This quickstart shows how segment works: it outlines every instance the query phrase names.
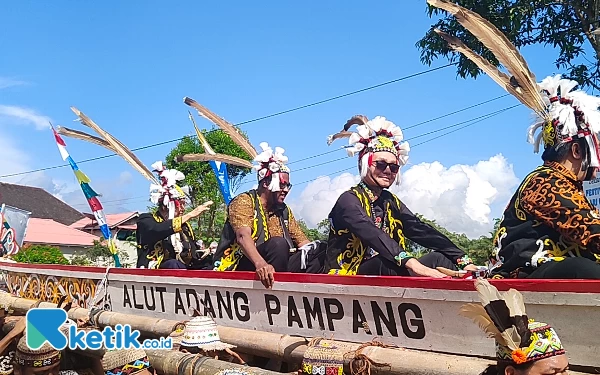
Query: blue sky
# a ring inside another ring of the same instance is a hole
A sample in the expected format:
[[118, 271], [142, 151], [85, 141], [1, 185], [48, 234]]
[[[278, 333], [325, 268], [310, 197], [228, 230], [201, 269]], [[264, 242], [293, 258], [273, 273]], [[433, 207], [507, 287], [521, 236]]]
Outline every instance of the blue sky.
[[[434, 22], [427, 17], [425, 1], [392, 1], [370, 2], [337, 0], [326, 2], [233, 2], [229, 3], [137, 1], [117, 2], [13, 2], [0, 4], [0, 22], [2, 26], [0, 69], [0, 81], [14, 83], [0, 90], [0, 105], [26, 108], [51, 119], [54, 124], [84, 130], [68, 107], [76, 106], [132, 149], [193, 133], [182, 98], [189, 95], [234, 124], [429, 69], [421, 63], [415, 44]], [[243, 126], [256, 148], [262, 140], [285, 148], [291, 161], [331, 150], [325, 139], [354, 114], [383, 115], [403, 128], [505, 94], [487, 76], [465, 80], [457, 78], [453, 66], [360, 94]], [[514, 167], [514, 174], [520, 179], [541, 161], [526, 141], [526, 130], [531, 120], [530, 112], [521, 107], [412, 149], [410, 164], [438, 161], [446, 167], [458, 164], [472, 165], [501, 153]], [[0, 116], [0, 136], [8, 146], [0, 154], [13, 162], [0, 169], [0, 175], [63, 164], [49, 130], [41, 130], [19, 117]], [[79, 165], [92, 178], [92, 185], [103, 194], [107, 211], [142, 210], [147, 206], [148, 183], [120, 158], [114, 157]], [[514, 105], [518, 101], [509, 96], [465, 112], [404, 131], [407, 139]], [[342, 151], [291, 165], [294, 170], [320, 163], [327, 164], [293, 173], [293, 183], [304, 182], [355, 165], [355, 159], [330, 162], [346, 154]], [[556, 53], [549, 48], [535, 47], [522, 51], [539, 80], [557, 71], [553, 63]], [[54, 184], [72, 184], [76, 181], [68, 167], [8, 179], [48, 187]], [[68, 150], [76, 161], [107, 154], [101, 147], [66, 138]], [[175, 144], [140, 150], [137, 154], [148, 166], [166, 155]], [[304, 186], [295, 185], [290, 200], [298, 199]], [[493, 202], [495, 216], [506, 200]], [[198, 118], [198, 125], [211, 128], [210, 122]], [[412, 140], [411, 144], [418, 143], [440, 133]], [[81, 200], [73, 203], [80, 209], [86, 209]], [[448, 63], [442, 58], [433, 67]]]

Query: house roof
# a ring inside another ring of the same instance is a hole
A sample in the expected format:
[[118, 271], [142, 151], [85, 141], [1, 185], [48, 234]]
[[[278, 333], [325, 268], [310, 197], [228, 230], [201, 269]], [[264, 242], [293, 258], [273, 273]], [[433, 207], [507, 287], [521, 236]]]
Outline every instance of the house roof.
[[69, 225], [83, 218], [83, 214], [60, 200], [48, 192], [40, 188], [28, 186], [12, 184], [0, 182], [0, 204], [6, 204], [24, 210], [31, 212], [31, 218], [51, 219], [56, 221], [65, 225]]
[[[106, 219], [110, 229], [117, 227], [124, 229], [137, 229], [135, 224], [126, 225], [122, 225], [140, 215], [137, 211], [133, 212], [114, 214], [107, 214]], [[81, 229], [88, 229], [97, 228], [97, 222], [94, 217], [86, 214], [87, 216], [70, 225], [68, 225], [72, 228]]]
[[24, 243], [32, 243], [53, 245], [66, 246], [92, 246], [95, 239], [100, 242], [101, 238], [79, 230], [67, 226], [50, 219], [31, 218], [29, 222], [24, 241]]

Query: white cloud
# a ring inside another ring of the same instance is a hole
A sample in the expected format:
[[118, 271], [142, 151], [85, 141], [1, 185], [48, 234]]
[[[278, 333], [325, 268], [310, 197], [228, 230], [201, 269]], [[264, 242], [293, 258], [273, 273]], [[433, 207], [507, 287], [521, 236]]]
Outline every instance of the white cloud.
[[117, 184], [120, 185], [126, 185], [131, 183], [133, 179], [133, 178], [132, 174], [128, 171], [124, 171], [120, 173], [119, 178]]
[[51, 120], [49, 117], [38, 114], [35, 110], [20, 106], [6, 105], [0, 104], [0, 117], [3, 121], [2, 122], [21, 124], [34, 125], [39, 130], [44, 130], [49, 129]]
[[0, 89], [3, 89], [16, 86], [26, 85], [28, 83], [27, 82], [14, 79], [7, 77], [0, 77]]
[[[15, 141], [1, 132], [0, 133], [0, 160], [4, 161], [1, 170], [3, 175], [9, 175], [22, 172], [28, 168], [30, 157], [26, 152], [17, 145]], [[20, 177], [9, 177], [2, 180], [6, 182], [14, 182]]]
[[[515, 175], [512, 167], [502, 155], [496, 155], [487, 160], [481, 161], [473, 165], [456, 165], [446, 168], [439, 162], [417, 164], [403, 171], [400, 187], [394, 185], [391, 189], [411, 210], [437, 222], [449, 230], [465, 234], [472, 238], [488, 233], [493, 225], [492, 219], [501, 215], [501, 212], [493, 212], [494, 206], [503, 208], [519, 181]], [[339, 195], [359, 181], [359, 177], [346, 173], [335, 178], [321, 177], [308, 184], [298, 199], [289, 203], [295, 215], [305, 220], [309, 226], [314, 227], [318, 222], [327, 217]]]
[[345, 191], [359, 182], [360, 178], [349, 173], [344, 173], [332, 179], [327, 176], [318, 177], [317, 179], [309, 183], [303, 191], [298, 199], [290, 202], [289, 204], [295, 216], [304, 220], [309, 227], [315, 227], [321, 220], [326, 219], [330, 211], [333, 207], [338, 197]]

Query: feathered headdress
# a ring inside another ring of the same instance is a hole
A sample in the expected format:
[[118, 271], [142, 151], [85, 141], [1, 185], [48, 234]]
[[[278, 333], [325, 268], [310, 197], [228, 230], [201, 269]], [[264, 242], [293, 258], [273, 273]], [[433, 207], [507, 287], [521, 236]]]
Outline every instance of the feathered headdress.
[[290, 173], [290, 169], [284, 164], [288, 162], [288, 157], [283, 155], [285, 151], [282, 147], [276, 147], [274, 151], [266, 142], [262, 142], [259, 147], [264, 151], [255, 157], [254, 162], [259, 163], [252, 168], [257, 172], [258, 180], [259, 182], [266, 178], [271, 177], [271, 182], [268, 189], [273, 192], [277, 192], [281, 190], [280, 183], [280, 173]]
[[158, 161], [151, 165], [153, 169], [159, 175], [160, 185], [156, 184], [151, 184], [150, 189], [150, 199], [153, 204], [161, 204], [169, 208], [169, 212], [171, 213], [171, 205], [173, 208], [173, 215], [175, 211], [175, 207], [181, 205], [181, 201], [186, 199], [189, 194], [189, 187], [187, 186], [179, 187], [176, 182], [185, 180], [185, 175], [181, 172], [175, 169], [168, 169], [164, 166], [162, 161]]
[[[444, 39], [453, 50], [461, 53], [474, 63], [504, 89], [536, 113], [537, 122], [528, 128], [528, 141], [534, 145], [534, 151], [539, 153], [539, 146], [542, 140], [545, 148], [555, 147], [575, 139], [585, 137], [591, 152], [590, 167], [600, 168], [600, 153], [597, 146], [596, 135], [600, 130], [599, 98], [591, 96], [580, 90], [572, 91], [579, 84], [575, 81], [562, 79], [560, 75], [548, 77], [537, 85], [535, 76], [530, 70], [525, 60], [516, 48], [500, 30], [478, 14], [446, 0], [426, 0], [430, 5], [444, 10], [452, 14], [460, 24], [473, 34], [485, 47], [489, 49], [510, 74], [505, 74], [485, 59], [470, 49], [460, 40], [437, 29], [433, 30]], [[542, 131], [535, 137], [535, 132], [541, 127]]]
[[[408, 142], [403, 142], [403, 132], [398, 126], [388, 120], [384, 117], [378, 116], [371, 120], [363, 115], [356, 115], [346, 122], [341, 132], [328, 136], [328, 146], [338, 139], [349, 138], [349, 147], [347, 147], [348, 155], [352, 157], [358, 152], [361, 169], [361, 177], [365, 177], [372, 158], [373, 153], [386, 151], [395, 154], [401, 167], [408, 162], [408, 153], [410, 149]], [[357, 125], [355, 133], [349, 131], [353, 125]]]
[[518, 364], [534, 361], [553, 356], [564, 354], [565, 351], [555, 330], [547, 324], [538, 322], [528, 318], [521, 293], [513, 288], [501, 295], [496, 288], [484, 279], [477, 279], [475, 285], [482, 305], [474, 304], [466, 304], [461, 307], [460, 314], [474, 321], [490, 338], [495, 338], [497, 360]]
[[259, 145], [263, 151], [259, 154], [255, 148], [250, 143], [234, 126], [194, 100], [188, 97], [184, 97], [184, 103], [194, 108], [198, 111], [199, 115], [207, 119], [220, 128], [254, 160], [259, 165], [254, 165], [250, 162], [236, 157], [216, 153], [211, 150], [210, 146], [202, 134], [194, 124], [198, 138], [207, 152], [203, 154], [189, 154], [183, 155], [177, 158], [178, 161], [208, 161], [212, 160], [247, 168], [251, 168], [257, 171], [259, 181], [269, 176], [273, 175], [269, 189], [274, 192], [280, 190], [280, 186], [279, 173], [289, 173], [289, 169], [285, 164], [288, 159], [283, 155], [284, 149], [278, 147], [273, 151], [266, 142]]

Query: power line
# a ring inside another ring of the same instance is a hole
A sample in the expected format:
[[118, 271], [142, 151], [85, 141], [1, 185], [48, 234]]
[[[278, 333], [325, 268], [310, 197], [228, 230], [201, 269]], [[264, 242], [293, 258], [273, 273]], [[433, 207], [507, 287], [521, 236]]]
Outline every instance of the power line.
[[[315, 106], [339, 99], [378, 88], [419, 76], [449, 67], [458, 64], [455, 62], [429, 69], [392, 80], [343, 94], [332, 97], [322, 100], [264, 116], [241, 122], [234, 126], [240, 126], [289, 113]], [[14, 173], [13, 174], [1, 175], [0, 178], [12, 177], [22, 175], [43, 171], [66, 167], [70, 164], [64, 164], [41, 168], [24, 172]], [[185, 137], [180, 138], [174, 139], [131, 149], [132, 152], [180, 141]], [[95, 161], [115, 156], [117, 154], [110, 154], [78, 161], [79, 164]]]
[[[430, 142], [436, 139], [443, 137], [467, 127], [472, 126], [476, 124], [503, 113], [509, 110], [517, 107], [522, 104], [518, 104], [505, 108], [477, 118], [472, 119], [466, 122], [474, 121], [463, 126], [432, 138], [411, 146], [412, 149], [426, 143]], [[317, 177], [317, 178], [326, 176], [330, 177], [339, 173], [346, 172], [357, 168], [357, 166], [353, 166], [326, 175]], [[315, 178], [303, 181], [293, 185], [296, 186], [303, 185], [310, 182], [315, 181]], [[451, 126], [446, 128], [453, 127]]]
[[[448, 117], [452, 115], [457, 114], [500, 99], [511, 95], [507, 93], [508, 94], [501, 95], [491, 99], [486, 100], [482, 102], [469, 106], [459, 109], [443, 115], [427, 120], [411, 125], [407, 127], [403, 127], [403, 130], [407, 130], [410, 129]], [[336, 149], [303, 158], [293, 161], [287, 164], [289, 165], [297, 163], [315, 158], [337, 152], [342, 150], [345, 148], [336, 148]]]
[[[513, 108], [520, 106], [522, 104], [517, 104], [490, 113], [479, 116], [447, 126], [431, 131], [408, 138], [405, 141], [409, 141], [446, 130], [457, 127], [459, 128], [455, 130], [430, 139], [426, 141], [412, 145], [411, 148], [452, 133], [456, 131], [472, 125], [480, 121], [493, 117]], [[294, 170], [294, 172], [310, 169], [320, 166], [343, 160], [348, 160], [344, 157], [340, 158]], [[344, 148], [337, 149], [313, 156], [313, 157], [320, 156], [330, 153], [339, 151], [343, 149]], [[240, 183], [240, 185], [251, 183], [252, 181], [245, 178]], [[497, 99], [495, 98], [485, 102], [488, 102]], [[467, 126], [458, 127], [467, 123]], [[472, 122], [473, 124], [468, 124]]]
[[[450, 131], [411, 146], [411, 148], [414, 148], [437, 139], [441, 138], [450, 134], [479, 123], [493, 117], [520, 106], [522, 104], [517, 104], [480, 116], [455, 124], [430, 132], [412, 138], [412, 139], [420, 137], [424, 135], [429, 135], [439, 131], [446, 130], [460, 125], [464, 125]], [[124, 203], [114, 203], [115, 202], [120, 202], [132, 200], [141, 201], [141, 199], [146, 197], [141, 196], [139, 197], [125, 198], [116, 200], [106, 201], [103, 203], [113, 203], [105, 206], [117, 206]], [[296, 170], [294, 172], [308, 169], [332, 163], [337, 161], [348, 160], [347, 157], [331, 160], [326, 162]], [[356, 166], [352, 166], [326, 175], [324, 176], [332, 176], [336, 174], [352, 170], [356, 168]], [[303, 185], [310, 182], [315, 181], [315, 178], [294, 184], [294, 186]], [[74, 206], [84, 205], [86, 204], [78, 204]], [[243, 180], [240, 185], [244, 184]], [[133, 203], [133, 201], [127, 203]]]

